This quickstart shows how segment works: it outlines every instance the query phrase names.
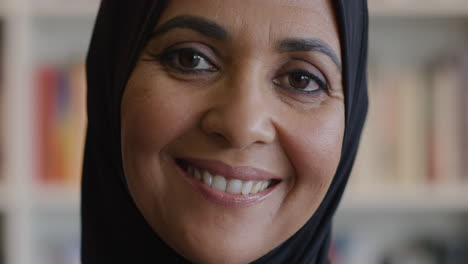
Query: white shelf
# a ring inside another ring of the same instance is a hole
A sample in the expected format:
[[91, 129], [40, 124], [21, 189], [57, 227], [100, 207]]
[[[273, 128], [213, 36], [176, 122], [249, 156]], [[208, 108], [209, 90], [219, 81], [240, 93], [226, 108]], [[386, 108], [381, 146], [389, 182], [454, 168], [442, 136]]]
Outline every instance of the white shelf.
[[438, 3], [431, 3], [427, 0], [425, 1], [412, 1], [400, 2], [396, 1], [387, 3], [386, 4], [380, 3], [376, 4], [371, 1], [369, 3], [369, 12], [371, 17], [425, 17], [429, 18], [434, 17], [461, 17], [468, 18], [468, 2], [458, 1], [459, 2], [452, 1], [452, 3], [444, 2], [444, 4]]
[[99, 6], [97, 2], [96, 4], [80, 5], [65, 5], [61, 4], [52, 6], [50, 5], [46, 5], [38, 6], [31, 11], [31, 15], [35, 17], [42, 18], [61, 18], [82, 17], [91, 19], [96, 16]]
[[[53, 211], [72, 213], [79, 212], [80, 200], [80, 195], [79, 186], [65, 185], [54, 185], [50, 184], [48, 185], [34, 185], [30, 194], [27, 199], [31, 201], [31, 207], [38, 210]], [[24, 190], [16, 190], [7, 184], [0, 182], [0, 215], [7, 213], [9, 209], [14, 210], [18, 202], [15, 196], [11, 194], [16, 191], [20, 192]]]
[[355, 186], [350, 186], [344, 196], [340, 210], [345, 211], [405, 211], [428, 212], [438, 213], [463, 212], [468, 213], [468, 184], [465, 183], [461, 184], [433, 185], [417, 185], [403, 186], [393, 185]]
[[65, 185], [59, 185], [49, 184], [47, 185], [36, 185], [32, 196], [33, 204], [33, 208], [36, 208], [40, 210], [46, 210], [70, 212], [79, 212], [80, 201], [80, 197], [79, 186]]
[[[403, 211], [408, 210], [426, 212], [464, 212], [468, 213], [468, 184], [454, 185], [443, 186], [432, 186], [428, 185], [410, 186], [403, 188], [397, 185], [388, 185], [358, 186], [360, 187], [351, 186], [346, 192], [343, 198], [340, 208], [341, 211], [381, 211], [385, 210], [398, 211]], [[70, 212], [79, 211], [80, 199], [80, 194], [78, 186], [46, 185], [37, 185], [34, 189], [33, 194], [31, 198], [33, 202], [33, 208], [49, 210]], [[7, 188], [3, 185], [0, 185], [0, 210], [4, 209], [8, 206], [9, 196]]]
[[[22, 6], [23, 2], [19, 3], [9, 2], [4, 0], [0, 0], [0, 18], [3, 18], [13, 14], [17, 14], [18, 12], [22, 12], [28, 16], [36, 18], [62, 18], [66, 19], [73, 18], [80, 18], [93, 19], [97, 14], [99, 7], [100, 1], [88, 1], [86, 4], [81, 1], [72, 1], [68, 2], [64, 1], [60, 1], [56, 3], [34, 3], [29, 6]], [[9, 0], [14, 1], [16, 0]]]

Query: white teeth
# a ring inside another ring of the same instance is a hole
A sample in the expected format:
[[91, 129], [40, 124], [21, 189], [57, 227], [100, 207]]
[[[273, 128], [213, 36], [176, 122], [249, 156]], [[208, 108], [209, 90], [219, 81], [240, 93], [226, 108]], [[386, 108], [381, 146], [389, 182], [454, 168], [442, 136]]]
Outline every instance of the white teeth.
[[226, 191], [230, 193], [236, 194], [240, 194], [242, 192], [243, 186], [242, 181], [238, 180], [230, 180], [227, 186], [227, 190]]
[[243, 181], [236, 179], [228, 180], [224, 177], [220, 175], [212, 175], [209, 171], [205, 171], [189, 166], [186, 171], [196, 179], [201, 181], [207, 185], [217, 190], [234, 194], [240, 194], [244, 195], [253, 194], [257, 193], [266, 189], [270, 186], [271, 180], [261, 181]]
[[251, 192], [252, 193], [254, 194], [258, 192], [262, 186], [264, 184], [261, 182], [256, 182], [253, 186]]
[[212, 176], [208, 171], [204, 171], [203, 176], [203, 182], [209, 186], [213, 185], [212, 184]]
[[262, 181], [262, 187], [261, 185], [260, 191], [261, 191], [265, 190], [268, 186], [268, 181], [264, 181], [263, 183]]
[[226, 191], [226, 187], [227, 183], [225, 178], [221, 176], [217, 175], [213, 178], [213, 180], [212, 187], [216, 189], [224, 192]]
[[246, 195], [250, 193], [253, 185], [253, 182], [252, 181], [248, 181], [243, 184], [241, 193], [244, 195]]
[[202, 176], [199, 170], [198, 169], [194, 169], [193, 175], [197, 180], [201, 180], [202, 178]]

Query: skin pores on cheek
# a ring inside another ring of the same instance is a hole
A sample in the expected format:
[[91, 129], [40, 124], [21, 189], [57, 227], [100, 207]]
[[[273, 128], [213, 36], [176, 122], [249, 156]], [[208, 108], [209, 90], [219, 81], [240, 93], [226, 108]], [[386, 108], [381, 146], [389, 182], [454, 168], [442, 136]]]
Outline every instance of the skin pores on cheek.
[[[294, 234], [314, 213], [324, 196], [334, 175], [340, 158], [344, 127], [344, 99], [339, 68], [328, 56], [316, 51], [277, 51], [279, 41], [286, 38], [309, 38], [320, 39], [339, 56], [339, 39], [330, 2], [317, 0], [307, 1], [288, 0], [280, 1], [251, 0], [239, 1], [203, 0], [197, 1], [173, 0], [163, 13], [156, 30], [168, 21], [179, 16], [201, 17], [222, 26], [229, 36], [227, 40], [215, 39], [189, 27], [175, 28], [162, 33], [145, 48], [126, 86], [121, 105], [121, 133], [123, 165], [130, 192], [137, 206], [158, 236], [179, 253], [195, 263], [246, 263], [262, 256]], [[242, 180], [243, 187], [248, 181], [261, 182], [257, 174], [249, 174], [253, 169], [268, 179], [272, 174], [274, 178], [263, 192], [269, 194], [255, 202], [255, 194], [249, 194], [254, 202], [236, 204], [225, 197], [245, 199], [244, 194], [226, 195], [216, 191], [214, 196], [203, 185], [203, 180], [195, 180], [189, 172], [188, 166], [197, 167], [221, 174], [225, 172], [228, 180]], [[307, 82], [313, 83], [304, 90], [293, 88]], [[200, 68], [204, 71], [194, 71], [189, 67]]]

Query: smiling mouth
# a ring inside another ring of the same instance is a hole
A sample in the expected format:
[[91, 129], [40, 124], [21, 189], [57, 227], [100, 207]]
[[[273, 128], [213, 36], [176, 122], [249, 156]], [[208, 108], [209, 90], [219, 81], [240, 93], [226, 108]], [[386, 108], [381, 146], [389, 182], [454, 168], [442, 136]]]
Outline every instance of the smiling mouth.
[[266, 173], [262, 172], [259, 170], [248, 167], [233, 168], [218, 162], [180, 159], [176, 159], [176, 164], [192, 178], [208, 187], [227, 194], [247, 196], [254, 195], [265, 191], [271, 189], [282, 181], [273, 178]]

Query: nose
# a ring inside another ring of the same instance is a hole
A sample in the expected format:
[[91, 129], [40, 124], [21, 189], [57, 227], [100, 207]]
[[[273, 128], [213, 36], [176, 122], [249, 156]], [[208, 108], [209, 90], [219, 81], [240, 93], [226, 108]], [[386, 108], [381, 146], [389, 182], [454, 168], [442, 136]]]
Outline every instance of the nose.
[[230, 147], [237, 149], [244, 149], [255, 144], [267, 144], [273, 142], [276, 136], [275, 129], [273, 125], [269, 102], [266, 90], [262, 88], [259, 82], [259, 78], [255, 78], [251, 72], [243, 78], [239, 78], [230, 82], [223, 88], [223, 92], [213, 98], [217, 101], [205, 113], [201, 121], [202, 130], [211, 137], [222, 141]]

